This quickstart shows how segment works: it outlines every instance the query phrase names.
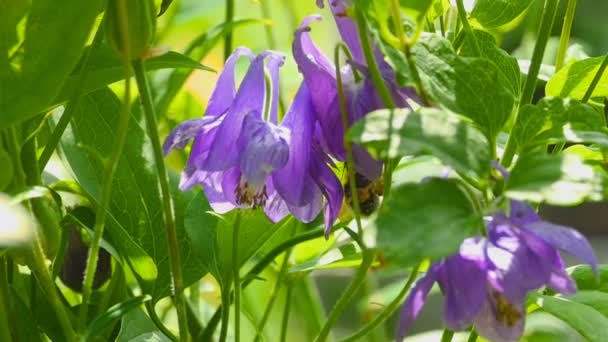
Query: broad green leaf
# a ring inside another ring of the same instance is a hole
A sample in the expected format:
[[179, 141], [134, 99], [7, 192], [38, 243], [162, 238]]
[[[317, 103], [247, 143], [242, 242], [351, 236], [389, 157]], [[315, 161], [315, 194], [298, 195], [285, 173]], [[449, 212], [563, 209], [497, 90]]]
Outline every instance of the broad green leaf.
[[579, 303], [584, 304], [593, 308], [608, 318], [608, 293], [599, 291], [579, 291], [573, 295], [568, 297], [569, 300]]
[[[463, 115], [473, 120], [488, 137], [495, 137], [504, 125], [511, 114], [515, 101], [515, 97], [511, 90], [513, 86], [499, 81], [503, 72], [494, 62], [486, 58], [474, 57], [461, 57], [457, 55], [449, 41], [436, 34], [423, 34], [414, 46], [412, 51], [425, 91], [439, 104], [455, 113]], [[403, 53], [394, 49], [385, 46], [385, 50], [404, 83], [413, 84], [413, 80]]]
[[85, 341], [90, 336], [94, 336], [100, 332], [106, 327], [132, 310], [140, 306], [147, 301], [151, 300], [151, 296], [144, 295], [131, 298], [121, 303], [115, 305], [107, 309], [104, 313], [93, 320], [88, 326], [84, 336]]
[[433, 0], [399, 0], [401, 7], [406, 14], [407, 15], [416, 22], [419, 23], [423, 22], [428, 12], [435, 1]]
[[388, 157], [393, 158], [410, 154], [425, 153], [433, 155], [458, 171], [479, 178], [485, 178], [489, 171], [491, 156], [487, 140], [481, 132], [465, 119], [446, 111], [428, 108], [423, 108], [418, 111], [412, 111], [408, 109], [386, 110], [379, 110], [370, 113], [356, 123], [347, 134], [353, 142], [365, 145], [379, 160]]
[[608, 265], [598, 265], [598, 271], [599, 275], [597, 278], [591, 267], [583, 264], [570, 267], [566, 271], [575, 282], [578, 290], [595, 290], [604, 292], [608, 293]]
[[380, 208], [375, 224], [377, 231], [377, 246], [383, 250], [388, 262], [395, 262], [399, 267], [410, 265], [424, 258], [438, 259], [449, 255], [457, 251], [461, 243], [465, 238], [478, 232], [483, 226], [482, 217], [476, 213], [468, 198], [456, 184], [447, 180], [437, 179], [432, 179], [423, 184], [407, 184], [393, 189], [386, 203]]
[[479, 22], [483, 26], [486, 28], [496, 28], [512, 21], [524, 12], [533, 2], [533, 0], [477, 0], [473, 9], [471, 16]]
[[9, 56], [13, 58], [18, 54], [14, 47], [18, 46], [19, 40], [17, 34], [17, 24], [26, 14], [31, 4], [29, 0], [0, 0], [0, 31], [0, 104], [3, 104], [7, 100], [8, 90], [3, 90], [15, 86], [17, 74], [15, 62], [11, 66]]
[[[605, 57], [596, 57], [582, 60], [573, 63], [559, 70], [547, 83], [545, 90], [547, 96], [557, 96], [567, 98], [582, 99], [590, 85]], [[593, 92], [591, 97], [604, 97], [608, 96], [608, 73], [604, 72], [601, 78]]]
[[[36, 320], [32, 319], [34, 316], [30, 308], [23, 302], [18, 294], [13, 290], [10, 297], [11, 304], [11, 312], [12, 316], [8, 318], [9, 324], [14, 324], [13, 328], [17, 335], [13, 337], [18, 341], [39, 342], [43, 341], [40, 332], [36, 324]], [[37, 308], [32, 308], [36, 311]]]
[[536, 299], [536, 304], [540, 306], [543, 310], [559, 318], [568, 324], [590, 342], [597, 342], [608, 341], [608, 318], [598, 311], [591, 307], [568, 299], [559, 297], [543, 296], [538, 295]]
[[[125, 258], [138, 277], [145, 294], [151, 294], [155, 300], [163, 296], [168, 295], [171, 283], [165, 227], [162, 218], [162, 209], [150, 142], [136, 119], [132, 115], [127, 141], [115, 175], [106, 228], [110, 242]], [[101, 158], [108, 158], [114, 147], [118, 120], [121, 109], [121, 102], [109, 89], [105, 88], [83, 97], [78, 110], [63, 136], [60, 146], [65, 160], [70, 167], [75, 177], [89, 197], [99, 200], [104, 169]], [[189, 204], [196, 205], [193, 193], [184, 193], [177, 190], [177, 178], [172, 176], [171, 186], [176, 212], [176, 223], [181, 254], [182, 269], [186, 286], [197, 280], [208, 271], [201, 260], [194, 255], [191, 241], [186, 237], [184, 226], [184, 210]]]
[[[362, 262], [362, 256], [361, 252], [357, 250], [354, 244], [348, 244], [335, 249], [333, 249], [313, 259], [293, 266], [289, 268], [289, 273], [308, 272], [316, 270], [328, 269], [351, 268], [357, 268]], [[371, 267], [380, 265], [380, 261], [374, 261]]]
[[[589, 139], [601, 141], [601, 136], [607, 134], [600, 131], [605, 124], [602, 115], [592, 107], [577, 100], [549, 97], [543, 99], [534, 105], [525, 105], [521, 110], [512, 133], [518, 144], [520, 153], [535, 146], [562, 141], [583, 142], [582, 137], [577, 137], [577, 133], [586, 135]], [[594, 139], [590, 135], [594, 130], [599, 136]], [[608, 144], [608, 135], [604, 138]]]
[[8, 153], [8, 152], [4, 150], [0, 143], [0, 165], [2, 165], [3, 170], [0, 174], [0, 191], [2, 191], [8, 187], [11, 183], [13, 179], [13, 170], [12, 159]]
[[130, 311], [121, 318], [121, 328], [116, 338], [116, 342], [171, 342], [171, 340], [162, 333], [158, 329], [151, 319], [140, 309], [136, 309]]
[[597, 173], [593, 167], [587, 164], [579, 157], [573, 154], [549, 155], [542, 153], [527, 153], [519, 157], [507, 181], [505, 190], [508, 197], [515, 199], [536, 202], [544, 201], [550, 204], [561, 205], [575, 205], [587, 200], [601, 200], [603, 193], [603, 177]]
[[4, 95], [0, 99], [1, 116], [0, 127], [5, 127], [18, 122], [22, 122], [34, 116], [49, 106], [70, 73], [79, 60], [81, 53], [96, 19], [102, 8], [104, 2], [100, 0], [83, 1], [79, 0], [65, 0], [59, 5], [54, 0], [33, 0], [25, 31], [22, 63], [16, 76], [16, 82], [2, 91]]
[[449, 0], [432, 0], [432, 4], [427, 13], [427, 18], [432, 22], [438, 18], [439, 17], [443, 15], [449, 10], [451, 6]]
[[505, 51], [498, 47], [495, 39], [490, 33], [476, 30], [474, 32], [476, 41], [482, 55], [477, 55], [473, 47], [470, 39], [465, 39], [460, 54], [464, 57], [482, 57], [492, 62], [496, 65], [499, 75], [499, 82], [510, 90], [515, 97], [518, 99], [521, 91], [521, 74], [518, 62], [516, 58], [511, 56]]
[[[233, 250], [233, 232], [237, 211], [231, 211], [220, 218], [215, 214], [208, 214], [209, 206], [202, 192], [195, 196], [196, 203], [185, 207], [185, 217], [184, 222], [187, 233], [192, 242], [196, 247], [193, 252], [199, 259], [203, 260], [207, 269], [216, 279], [223, 288], [230, 285], [232, 278], [233, 260], [232, 256]], [[241, 222], [238, 233], [238, 263], [240, 268], [283, 224], [294, 224], [290, 220], [275, 224], [268, 220], [262, 210], [241, 210]]]
[[[97, 90], [115, 82], [122, 80], [124, 76], [123, 63], [108, 46], [102, 45], [100, 48], [93, 52], [88, 61], [88, 72], [85, 83], [82, 87], [82, 93], [85, 94]], [[145, 63], [146, 70], [171, 69], [196, 69], [210, 71], [213, 70], [187, 57], [176, 52], [171, 51], [159, 56], [154, 57], [146, 60]], [[73, 72], [67, 79], [65, 83], [51, 105], [55, 105], [63, 102], [69, 99], [78, 83], [80, 76], [79, 72]]]

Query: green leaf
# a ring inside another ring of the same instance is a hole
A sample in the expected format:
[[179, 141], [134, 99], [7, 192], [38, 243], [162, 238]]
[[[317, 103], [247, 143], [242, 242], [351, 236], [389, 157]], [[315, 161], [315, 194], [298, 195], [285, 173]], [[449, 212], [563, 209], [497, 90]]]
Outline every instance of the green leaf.
[[604, 315], [604, 316], [608, 317], [608, 293], [603, 292], [599, 291], [579, 291], [573, 295], [568, 297], [569, 300], [579, 303], [584, 304], [593, 308]]
[[428, 12], [435, 1], [433, 0], [399, 0], [401, 7], [405, 13], [407, 15], [411, 18], [418, 23], [423, 22]]
[[446, 111], [428, 108], [422, 108], [418, 111], [412, 111], [408, 109], [386, 110], [379, 110], [370, 113], [360, 120], [350, 129], [348, 136], [353, 142], [365, 145], [378, 159], [391, 158], [412, 154], [427, 153], [435, 156], [458, 171], [479, 178], [485, 178], [489, 171], [491, 156], [487, 140], [483, 134], [470, 123], [458, 116]]
[[[547, 83], [545, 90], [547, 96], [552, 96], [567, 97], [581, 100], [584, 96], [605, 57], [596, 57], [582, 60], [573, 63], [559, 70]], [[604, 97], [608, 96], [608, 73], [604, 72], [601, 78], [593, 92], [591, 97]]]
[[25, 30], [24, 51], [22, 63], [16, 76], [16, 82], [9, 87], [5, 87], [2, 92], [6, 92], [0, 99], [0, 108], [4, 108], [0, 114], [0, 128], [7, 127], [15, 123], [22, 122], [34, 116], [49, 106], [70, 73], [76, 65], [96, 19], [102, 8], [103, 0], [84, 1], [78, 0], [65, 0], [59, 5], [54, 0], [33, 0]]
[[132, 310], [138, 307], [147, 301], [151, 300], [151, 296], [144, 295], [131, 298], [121, 303], [116, 304], [109, 308], [104, 313], [93, 320], [89, 325], [83, 337], [86, 341], [89, 336], [94, 336], [101, 332], [106, 327]]
[[[137, 276], [144, 293], [153, 295], [154, 301], [163, 296], [168, 295], [171, 283], [165, 227], [162, 218], [162, 209], [150, 141], [136, 119], [132, 115], [126, 144], [116, 171], [110, 202], [106, 230], [109, 236], [108, 240], [124, 257]], [[88, 197], [98, 200], [105, 175], [101, 158], [107, 159], [114, 147], [121, 104], [117, 97], [109, 89], [105, 88], [83, 97], [79, 107], [62, 138], [60, 146], [65, 160]], [[184, 193], [177, 190], [177, 177], [173, 176], [171, 180], [171, 188], [176, 210], [176, 222], [184, 280], [186, 286], [197, 280], [208, 271], [201, 260], [193, 253], [194, 248], [184, 232], [184, 209], [189, 204], [196, 206], [196, 200], [193, 193]], [[52, 121], [57, 122], [58, 117], [54, 117]]]
[[[601, 141], [601, 135], [605, 134], [598, 131], [605, 125], [602, 115], [592, 107], [577, 100], [549, 97], [543, 99], [534, 105], [526, 105], [522, 108], [512, 133], [518, 144], [520, 153], [536, 146], [564, 141], [583, 142], [582, 137], [577, 137], [577, 133], [581, 135], [585, 135], [591, 140]], [[600, 136], [594, 138], [590, 132], [596, 131]], [[604, 140], [608, 141], [608, 135]]]
[[496, 28], [512, 21], [524, 12], [533, 2], [533, 0], [477, 0], [473, 9], [471, 16], [479, 22], [483, 26], [486, 28]]
[[18, 336], [14, 336], [16, 340], [20, 341], [37, 342], [42, 341], [40, 332], [36, 324], [36, 320], [32, 319], [34, 315], [28, 306], [23, 302], [18, 294], [12, 288], [10, 300], [12, 304], [11, 311], [12, 317], [8, 317], [9, 324], [14, 324], [13, 328], [17, 335]]
[[433, 0], [432, 4], [427, 13], [427, 18], [432, 22], [436, 20], [438, 18], [443, 15], [449, 10], [451, 6], [449, 0]]
[[[82, 93], [85, 94], [102, 88], [112, 83], [122, 80], [124, 75], [123, 63], [111, 48], [103, 44], [100, 48], [93, 52], [88, 61], [88, 73], [85, 84], [82, 87]], [[145, 66], [147, 71], [162, 69], [196, 69], [209, 71], [213, 70], [181, 54], [173, 51], [145, 60]], [[59, 104], [69, 99], [75, 88], [79, 82], [80, 74], [76, 72], [70, 75], [51, 105]]]
[[518, 62], [516, 58], [511, 56], [505, 51], [498, 47], [494, 36], [487, 32], [476, 30], [474, 32], [476, 41], [482, 55], [477, 55], [470, 39], [465, 39], [460, 54], [464, 57], [481, 57], [492, 62], [496, 65], [499, 75], [499, 82], [508, 88], [515, 97], [518, 99], [521, 91], [521, 74]]
[[[354, 243], [341, 246], [340, 248], [332, 249], [326, 253], [319, 255], [311, 260], [295, 265], [289, 268], [289, 273], [308, 272], [316, 270], [332, 269], [356, 268], [362, 264], [362, 255], [360, 251], [358, 251]], [[375, 260], [371, 267], [377, 266], [381, 263]]]
[[[204, 260], [207, 269], [216, 279], [223, 289], [230, 286], [232, 279], [233, 260], [232, 256], [233, 250], [233, 227], [237, 214], [236, 209], [220, 217], [216, 214], [211, 214], [205, 209], [210, 209], [202, 192], [194, 196], [197, 204], [186, 206], [184, 223], [187, 233], [193, 245], [197, 246], [193, 252], [199, 259]], [[262, 210], [241, 210], [241, 224], [239, 228], [238, 249], [238, 262], [240, 268], [283, 224], [292, 224], [291, 220], [274, 224], [266, 217]]]
[[0, 191], [2, 191], [8, 187], [11, 183], [13, 179], [13, 170], [12, 159], [8, 153], [8, 152], [4, 150], [0, 143], [0, 165], [2, 165], [3, 170], [0, 174]]
[[171, 340], [158, 330], [156, 326], [148, 316], [140, 309], [130, 311], [121, 318], [121, 328], [116, 339], [117, 342], [171, 342]]
[[449, 255], [457, 251], [462, 241], [480, 230], [483, 226], [482, 217], [476, 214], [468, 198], [456, 184], [447, 180], [437, 179], [432, 179], [424, 184], [407, 184], [393, 189], [385, 205], [380, 208], [375, 224], [377, 231], [377, 245], [384, 251], [387, 261], [396, 262], [398, 266], [405, 266], [410, 265], [424, 258], [438, 259]]
[[[436, 34], [423, 34], [413, 48], [412, 52], [425, 90], [436, 102], [455, 113], [463, 115], [473, 120], [488, 137], [494, 138], [505, 124], [511, 114], [515, 101], [515, 97], [511, 90], [512, 85], [497, 81], [505, 71], [501, 71], [495, 62], [485, 58], [461, 57], [457, 55], [449, 41]], [[385, 46], [385, 50], [404, 83], [413, 84], [413, 79], [404, 55], [399, 51]]]
[[544, 201], [550, 204], [561, 205], [575, 205], [587, 200], [601, 200], [603, 193], [603, 180], [593, 167], [587, 164], [579, 157], [573, 154], [566, 153], [559, 155], [548, 155], [542, 152], [538, 153], [534, 152], [520, 156], [507, 181], [505, 190], [508, 197], [515, 199], [536, 202]]
[[543, 310], [561, 319], [572, 327], [590, 342], [600, 342], [608, 340], [608, 318], [603, 315], [592, 307], [565, 298], [546, 296], [537, 296], [536, 300], [536, 304], [540, 306]]
[[570, 267], [567, 270], [567, 272], [571, 278], [575, 281], [578, 290], [595, 290], [604, 292], [608, 293], [608, 265], [598, 265], [598, 271], [599, 277], [596, 277], [592, 269], [589, 265], [582, 264]]

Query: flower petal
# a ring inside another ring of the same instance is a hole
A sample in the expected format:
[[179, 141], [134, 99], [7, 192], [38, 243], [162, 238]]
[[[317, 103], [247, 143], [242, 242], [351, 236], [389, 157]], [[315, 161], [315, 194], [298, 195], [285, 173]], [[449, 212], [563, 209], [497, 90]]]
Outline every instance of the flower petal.
[[277, 59], [284, 59], [284, 56], [277, 53], [267, 51], [258, 55], [252, 63], [240, 86], [235, 98], [217, 132], [206, 159], [200, 161], [199, 167], [208, 171], [219, 171], [228, 169], [238, 164], [240, 160], [240, 151], [235, 143], [241, 134], [241, 130], [245, 117], [249, 114], [261, 117], [263, 111], [265, 94], [265, 80], [264, 63], [266, 58]]
[[265, 105], [270, 107], [270, 122], [274, 123], [275, 125], [278, 124], [278, 106], [280, 85], [279, 78], [279, 69], [284, 63], [284, 58], [270, 58], [267, 64], [266, 68], [270, 75], [271, 87], [271, 103]]
[[207, 199], [212, 209], [216, 212], [221, 213], [225, 213], [235, 208], [235, 205], [228, 200], [223, 189], [222, 184], [224, 177], [224, 172], [208, 172], [200, 170], [190, 169], [187, 166], [182, 175], [179, 186], [180, 190], [184, 191], [189, 189], [196, 185], [200, 185], [202, 186]]
[[273, 184], [284, 200], [292, 206], [298, 207], [307, 204], [312, 200], [315, 190], [320, 191], [314, 182], [310, 175], [310, 158], [313, 132], [315, 121], [310, 94], [305, 83], [302, 83], [289, 110], [280, 126], [290, 130], [289, 139], [289, 158], [285, 166], [275, 171], [272, 175]]
[[355, 166], [356, 171], [364, 176], [368, 179], [372, 181], [378, 179], [382, 174], [383, 162], [376, 159], [372, 157], [366, 149], [362, 147], [357, 145], [353, 145], [352, 147]]
[[594, 271], [597, 272], [597, 261], [592, 248], [589, 242], [581, 233], [574, 229], [569, 227], [559, 225], [544, 221], [540, 221], [525, 225], [525, 228], [552, 246], [568, 253], [591, 265]]
[[288, 134], [285, 129], [266, 122], [257, 116], [251, 113], [244, 118], [243, 124], [242, 133], [237, 142], [238, 145], [242, 146], [240, 164], [242, 174], [250, 185], [257, 186], [265, 183], [269, 175], [275, 170], [284, 167], [288, 160], [289, 156], [289, 146], [284, 136]]
[[344, 0], [330, 0], [329, 3], [338, 29], [342, 39], [346, 44], [351, 52], [354, 60], [360, 62], [364, 62], [365, 60], [359, 38], [357, 25], [353, 19], [347, 16], [347, 7]]
[[326, 159], [325, 155], [321, 152], [319, 147], [314, 147], [311, 159], [311, 175], [317, 185], [320, 189], [327, 201], [325, 207], [324, 217], [325, 227], [325, 237], [328, 238], [332, 227], [339, 214], [343, 199], [344, 194], [342, 184], [333, 171], [328, 165]]
[[493, 342], [511, 342], [518, 341], [523, 333], [525, 321], [525, 309], [523, 301], [509, 304], [511, 318], [504, 318], [505, 313], [498, 310], [496, 302], [489, 293], [479, 313], [474, 320], [474, 326], [479, 335]]
[[270, 178], [267, 183], [267, 189], [268, 199], [267, 199], [264, 207], [264, 211], [266, 215], [271, 221], [275, 223], [280, 221], [289, 214], [289, 209], [284, 201], [279, 194], [275, 189], [273, 183]]
[[523, 226], [530, 223], [541, 221], [541, 219], [536, 212], [533, 207], [522, 201], [510, 200], [510, 211], [509, 220], [519, 227]]
[[438, 264], [434, 264], [423, 277], [419, 279], [415, 285], [411, 290], [401, 310], [396, 336], [396, 341], [402, 341], [406, 335], [409, 329], [420, 313], [425, 303], [426, 298], [437, 278], [437, 273], [439, 268]]
[[244, 47], [239, 47], [232, 53], [226, 61], [216, 83], [215, 88], [209, 100], [205, 113], [205, 117], [216, 116], [220, 115], [226, 112], [234, 100], [236, 94], [235, 83], [235, 67], [236, 63], [241, 56], [246, 55], [250, 61], [254, 59], [254, 56], [248, 48]]
[[174, 129], [168, 136], [165, 141], [163, 145], [163, 151], [164, 155], [168, 154], [174, 149], [184, 149], [188, 142], [199, 134], [203, 128], [205, 123], [203, 119], [191, 119], [183, 122]]

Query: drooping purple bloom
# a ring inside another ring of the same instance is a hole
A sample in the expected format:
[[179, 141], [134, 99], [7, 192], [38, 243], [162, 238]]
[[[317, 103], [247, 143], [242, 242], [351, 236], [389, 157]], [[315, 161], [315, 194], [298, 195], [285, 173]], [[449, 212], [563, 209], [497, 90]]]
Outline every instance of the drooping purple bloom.
[[436, 281], [445, 297], [444, 308], [444, 323], [450, 330], [462, 330], [473, 324], [480, 335], [492, 341], [517, 341], [523, 333], [525, 317], [525, 300], [527, 293], [545, 286], [563, 294], [573, 294], [576, 290], [575, 285], [566, 273], [564, 264], [558, 250], [562, 250], [576, 256], [596, 269], [597, 265], [593, 252], [587, 240], [574, 229], [553, 224], [542, 220], [529, 205], [522, 202], [512, 201], [509, 217], [502, 212], [495, 213], [487, 223], [488, 236], [471, 238], [465, 240], [456, 254], [432, 265], [426, 274], [417, 283], [409, 295], [402, 309], [396, 340], [402, 340], [408, 329], [421, 311], [427, 295]]
[[[302, 86], [281, 124], [277, 123], [279, 69], [284, 61], [284, 56], [275, 52], [267, 51], [255, 56], [247, 48], [238, 48], [227, 60], [203, 117], [182, 123], [168, 137], [164, 144], [165, 155], [175, 148], [184, 148], [190, 139], [194, 139], [189, 159], [181, 177], [180, 188], [184, 190], [201, 184], [213, 210], [222, 214], [237, 207], [244, 208], [263, 207], [268, 217], [275, 222], [280, 220], [290, 212], [300, 220], [306, 222], [313, 220], [322, 208], [326, 198], [326, 224], [329, 228], [337, 217], [343, 194], [340, 182], [329, 167], [327, 157], [315, 146], [313, 131], [316, 124], [307, 87]], [[251, 64], [237, 92], [234, 71], [235, 65], [240, 56], [247, 56]], [[269, 95], [265, 85], [271, 81]]]
[[[344, 132], [341, 115], [336, 77], [337, 72], [341, 73], [345, 94], [348, 117], [351, 124], [360, 119], [368, 113], [385, 107], [368, 73], [358, 36], [357, 28], [353, 20], [345, 15], [346, 8], [344, 1], [330, 1], [331, 8], [343, 40], [349, 48], [353, 56], [353, 60], [339, 70], [335, 69], [334, 65], [316, 46], [310, 36], [310, 22], [314, 20], [320, 20], [320, 16], [308, 16], [296, 31], [293, 48], [293, 55], [309, 89], [314, 89], [311, 93], [316, 116], [320, 124], [323, 146], [334, 158], [343, 162], [346, 158], [346, 152], [343, 144]], [[379, 178], [382, 170], [382, 162], [372, 158], [364, 148], [354, 145], [353, 149], [356, 171], [371, 180]], [[395, 80], [394, 73], [383, 60], [381, 54], [375, 53], [380, 64], [383, 77], [398, 107], [408, 107], [407, 99], [412, 97], [413, 93], [408, 89], [397, 87]], [[355, 70], [363, 76], [361, 80], [357, 81], [354, 74]], [[317, 1], [321, 7], [323, 1]]]

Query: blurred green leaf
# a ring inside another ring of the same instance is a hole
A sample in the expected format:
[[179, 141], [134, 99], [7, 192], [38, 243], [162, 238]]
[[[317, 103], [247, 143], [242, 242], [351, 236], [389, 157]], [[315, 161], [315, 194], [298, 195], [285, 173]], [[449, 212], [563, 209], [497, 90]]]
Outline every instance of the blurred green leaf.
[[8, 187], [11, 183], [13, 178], [13, 168], [12, 159], [8, 152], [4, 150], [0, 143], [0, 164], [3, 168], [3, 170], [0, 174], [0, 191], [2, 191]]
[[13, 337], [19, 341], [37, 342], [42, 341], [41, 334], [36, 324], [36, 320], [32, 319], [34, 316], [32, 312], [22, 300], [16, 292], [12, 291], [10, 300], [12, 303], [12, 317], [8, 317], [9, 324], [14, 324], [13, 329], [18, 335]]
[[591, 266], [584, 264], [568, 267], [567, 272], [571, 278], [575, 281], [578, 290], [595, 290], [608, 293], [608, 265], [598, 265], [598, 278], [594, 273]]
[[126, 314], [122, 316], [121, 323], [121, 328], [117, 337], [116, 338], [116, 342], [171, 342], [171, 340], [158, 330], [156, 326], [148, 316], [140, 309], [130, 311]]
[[540, 306], [543, 310], [559, 318], [564, 321], [577, 331], [590, 342], [599, 342], [608, 341], [608, 317], [606, 317], [592, 307], [564, 298], [559, 297], [543, 296], [538, 295], [536, 299], [536, 304]]
[[510, 176], [506, 183], [506, 194], [510, 198], [535, 202], [545, 202], [556, 205], [575, 205], [587, 200], [601, 200], [603, 196], [603, 177], [595, 171], [593, 167], [585, 163], [581, 158], [574, 154], [566, 153], [559, 155], [549, 155], [543, 152], [534, 152], [520, 156], [511, 172]]
[[152, 299], [149, 295], [144, 295], [131, 298], [121, 303], [115, 305], [109, 308], [101, 315], [95, 318], [88, 326], [83, 338], [87, 340], [89, 336], [94, 336], [101, 332], [106, 327], [132, 310], [140, 306], [147, 301]]
[[483, 227], [482, 217], [476, 213], [468, 198], [456, 184], [447, 180], [439, 179], [431, 179], [427, 182], [422, 184], [407, 184], [393, 189], [386, 203], [380, 208], [375, 223], [377, 231], [377, 246], [382, 249], [388, 262], [395, 262], [399, 267], [410, 265], [424, 258], [436, 259], [447, 256], [457, 251], [460, 245], [465, 238], [472, 235]]
[[446, 111], [429, 108], [422, 108], [416, 112], [408, 109], [386, 110], [380, 110], [372, 112], [357, 122], [348, 133], [349, 138], [355, 143], [362, 144], [369, 148], [373, 155], [381, 159], [388, 157], [393, 158], [401, 156], [419, 153], [427, 153], [433, 155], [458, 171], [479, 178], [485, 178], [489, 172], [491, 157], [487, 140], [483, 134], [470, 123], [464, 119]]
[[401, 7], [408, 16], [412, 19], [418, 23], [423, 22], [428, 12], [436, 1], [434, 0], [399, 0]]
[[[329, 251], [303, 263], [297, 264], [289, 268], [289, 273], [308, 272], [316, 270], [328, 269], [351, 268], [357, 268], [362, 262], [362, 256], [361, 252], [357, 250], [355, 244], [351, 243]], [[371, 266], [378, 266], [380, 263], [376, 260]]]
[[534, 1], [532, 0], [477, 0], [473, 9], [471, 16], [477, 20], [480, 24], [486, 28], [496, 28], [512, 21], [524, 12]]
[[[556, 96], [581, 100], [584, 96], [600, 66], [605, 57], [596, 57], [582, 60], [573, 63], [559, 70], [547, 83], [545, 90], [547, 96]], [[605, 71], [593, 92], [591, 97], [604, 97], [608, 96], [608, 74]]]
[[[543, 145], [562, 141], [583, 142], [582, 137], [577, 138], [576, 131], [592, 140], [600, 141], [601, 135], [605, 136], [604, 140], [608, 143], [608, 135], [600, 131], [605, 124], [602, 115], [592, 107], [576, 100], [548, 97], [543, 99], [534, 105], [525, 105], [521, 110], [514, 127], [512, 133], [518, 144], [520, 152], [538, 145]], [[594, 131], [600, 135], [594, 138], [590, 135]]]
[[582, 291], [578, 290], [574, 295], [568, 296], [568, 299], [575, 302], [587, 305], [593, 308], [608, 318], [608, 293], [599, 291]]
[[[82, 92], [84, 94], [97, 90], [115, 82], [122, 80], [124, 75], [123, 63], [111, 49], [107, 45], [103, 45], [91, 54], [88, 63], [88, 74]], [[147, 71], [162, 69], [196, 69], [209, 71], [213, 70], [179, 53], [170, 51], [160, 56], [153, 57], [145, 61], [145, 66]], [[59, 93], [52, 104], [58, 104], [68, 100], [79, 82], [80, 74], [76, 72], [69, 76]]]
[[34, 116], [49, 106], [70, 73], [77, 63], [96, 19], [102, 8], [103, 0], [84, 1], [78, 0], [65, 0], [59, 5], [54, 0], [33, 0], [25, 30], [25, 38], [23, 50], [23, 60], [16, 77], [17, 81], [7, 87], [3, 87], [3, 95], [0, 99], [1, 117], [0, 128], [7, 127], [15, 123], [22, 122]]
[[[171, 280], [167, 255], [166, 229], [163, 223], [160, 198], [150, 142], [136, 119], [132, 115], [127, 141], [120, 161], [117, 168], [110, 202], [108, 219], [106, 227], [110, 242], [124, 257], [136, 275], [145, 294], [151, 294], [155, 300], [169, 294]], [[62, 152], [76, 179], [90, 198], [99, 199], [104, 169], [101, 158], [107, 158], [113, 150], [121, 104], [115, 94], [105, 88], [84, 96], [77, 111], [60, 144]], [[185, 285], [187, 286], [198, 279], [207, 272], [202, 260], [198, 259], [194, 253], [191, 242], [186, 236], [184, 228], [184, 209], [195, 200], [194, 193], [177, 191], [177, 176], [171, 176], [171, 189], [175, 204], [178, 239], [182, 252], [181, 259]], [[57, 122], [58, 116], [52, 119]]]

